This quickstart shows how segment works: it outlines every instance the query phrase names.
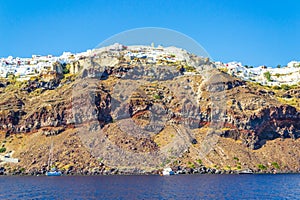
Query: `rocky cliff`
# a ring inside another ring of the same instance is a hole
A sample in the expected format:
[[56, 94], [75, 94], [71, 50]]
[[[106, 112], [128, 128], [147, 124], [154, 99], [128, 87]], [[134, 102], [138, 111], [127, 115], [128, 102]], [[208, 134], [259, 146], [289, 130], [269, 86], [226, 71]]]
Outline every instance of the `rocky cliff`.
[[189, 172], [228, 171], [251, 168], [256, 171], [299, 171], [300, 165], [299, 139], [300, 135], [300, 116], [297, 89], [287, 91], [277, 90], [237, 79], [217, 70], [212, 62], [191, 56], [193, 60], [192, 72], [187, 73], [187, 64], [177, 63], [156, 64], [137, 61], [131, 63], [122, 59], [122, 52], [106, 54], [106, 60], [111, 56], [116, 62], [111, 66], [103, 66], [101, 55], [85, 59], [80, 73], [74, 75], [56, 76], [46, 81], [39, 77], [34, 78], [27, 82], [16, 82], [15, 80], [3, 79], [0, 84], [0, 126], [3, 154], [9, 153], [21, 161], [16, 164], [1, 162], [12, 173], [24, 172], [37, 173], [44, 173], [48, 166], [47, 162], [50, 143], [55, 142], [55, 164], [67, 173], [129, 173], [154, 172], [166, 166], [171, 166], [179, 170], [184, 169]]

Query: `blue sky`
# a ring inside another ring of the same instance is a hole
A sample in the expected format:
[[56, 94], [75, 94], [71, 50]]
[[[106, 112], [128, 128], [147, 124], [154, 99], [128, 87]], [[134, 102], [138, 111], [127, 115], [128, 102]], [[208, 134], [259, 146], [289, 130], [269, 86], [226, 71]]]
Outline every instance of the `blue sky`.
[[79, 0], [68, 1], [52, 0], [0, 0], [0, 57], [14, 56], [29, 57], [33, 54], [39, 54], [44, 55], [48, 54], [59, 55], [64, 51], [78, 52], [93, 48], [112, 35], [134, 28], [147, 27], [160, 27], [172, 29], [186, 34], [203, 46], [213, 59], [225, 62], [234, 60], [255, 66], [260, 65], [275, 66], [279, 64], [283, 65], [292, 60], [300, 60], [300, 1], [294, 0], [279, 1], [275, 0], [226, 0], [222, 1], [214, 0], [183, 1], [169, 0], [158, 1], [154, 0], [150, 1], [132, 0], [123, 1]]

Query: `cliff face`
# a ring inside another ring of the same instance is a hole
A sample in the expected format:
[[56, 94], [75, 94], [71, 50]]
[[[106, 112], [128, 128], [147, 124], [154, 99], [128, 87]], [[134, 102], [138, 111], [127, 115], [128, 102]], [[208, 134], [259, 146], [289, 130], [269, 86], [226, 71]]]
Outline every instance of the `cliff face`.
[[[263, 158], [254, 151], [259, 151], [270, 142], [285, 139], [294, 141], [296, 146], [299, 146], [300, 128], [300, 114], [297, 107], [282, 103], [278, 98], [282, 98], [281, 92], [250, 83], [245, 82], [218, 71], [213, 65], [208, 63], [197, 67], [197, 73], [183, 75], [179, 67], [175, 65], [162, 66], [146, 64], [131, 65], [120, 60], [116, 66], [101, 68], [101, 61], [94, 60], [93, 68], [84, 69], [78, 76], [52, 79], [47, 83], [40, 79], [33, 80], [27, 83], [17, 83], [7, 80], [0, 83], [0, 128], [4, 136], [3, 140], [21, 134], [23, 138], [36, 133], [45, 140], [57, 137], [61, 134], [68, 138], [68, 131], [72, 130], [77, 136], [76, 142], [65, 147], [66, 151], [72, 149], [75, 143], [89, 151], [94, 160], [101, 158], [102, 165], [121, 168], [125, 171], [132, 168], [155, 169], [168, 165], [184, 165], [197, 164], [196, 160], [202, 159], [205, 165], [216, 165], [222, 168], [233, 161], [223, 159], [232, 153], [223, 153], [223, 158], [214, 160], [212, 154], [222, 148], [226, 149], [226, 142], [236, 144], [242, 143], [242, 149], [247, 152], [235, 152], [241, 159], [245, 159], [243, 168], [250, 168], [256, 169], [258, 164], [272, 162], [284, 163], [279, 157], [290, 157], [288, 153], [283, 150], [278, 158]], [[300, 159], [296, 152], [296, 158], [288, 163], [296, 167], [286, 169], [296, 171], [300, 163]], [[62, 160], [66, 160], [64, 164], [71, 162], [76, 166], [76, 158], [70, 161], [70, 157], [68, 153], [64, 157], [57, 155]], [[34, 165], [44, 164], [46, 158], [34, 156]], [[290, 99], [299, 94], [296, 92], [286, 92]], [[16, 146], [10, 146], [3, 143], [14, 151], [18, 151]], [[279, 143], [278, 148], [285, 146], [287, 142]], [[26, 158], [25, 154], [15, 153], [22, 158]], [[86, 161], [80, 161], [81, 166], [85, 166]], [[218, 141], [223, 145], [218, 147]], [[29, 163], [20, 162], [25, 165]]]
[[225, 131], [222, 136], [231, 138], [236, 139], [241, 139], [246, 146], [252, 149], [256, 149], [260, 148], [265, 144], [267, 140], [273, 140], [277, 138], [289, 138], [296, 139], [300, 137], [299, 126], [299, 113], [294, 107], [287, 105], [282, 105], [278, 106], [273, 106], [269, 108], [263, 108], [249, 116], [245, 116], [242, 118], [236, 118], [226, 125], [230, 127], [235, 127], [234, 129]]

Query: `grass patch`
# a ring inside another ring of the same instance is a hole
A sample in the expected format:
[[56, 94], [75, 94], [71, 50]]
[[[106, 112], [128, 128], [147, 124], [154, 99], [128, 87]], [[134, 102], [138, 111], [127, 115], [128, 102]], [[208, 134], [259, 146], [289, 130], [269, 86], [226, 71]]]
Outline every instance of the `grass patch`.
[[298, 98], [292, 98], [288, 99], [279, 97], [277, 97], [278, 101], [284, 104], [287, 104], [295, 107], [299, 106], [299, 102]]

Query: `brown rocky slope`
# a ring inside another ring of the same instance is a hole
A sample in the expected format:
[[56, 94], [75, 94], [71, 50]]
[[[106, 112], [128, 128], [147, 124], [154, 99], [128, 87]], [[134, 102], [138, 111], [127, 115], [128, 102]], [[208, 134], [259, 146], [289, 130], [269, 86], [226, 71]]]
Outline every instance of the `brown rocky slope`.
[[[54, 164], [66, 173], [96, 174], [115, 173], [134, 173], [155, 172], [167, 166], [187, 172], [219, 173], [232, 170], [249, 169], [256, 171], [264, 171], [299, 172], [300, 166], [300, 114], [298, 105], [291, 105], [282, 102], [282, 91], [275, 91], [269, 88], [239, 80], [215, 69], [213, 63], [206, 63], [196, 67], [194, 73], [185, 74], [178, 64], [161, 66], [146, 63], [130, 64], [119, 59], [119, 63], [113, 66], [102, 68], [100, 60], [95, 59], [92, 63], [99, 63], [89, 68], [82, 69], [81, 74], [58, 76], [47, 82], [38, 77], [26, 83], [6, 79], [1, 81], [0, 96], [0, 125], [3, 156], [8, 155], [19, 159], [19, 163], [1, 162], [7, 173], [44, 173], [48, 167], [48, 160], [51, 143], [54, 143]], [[291, 96], [298, 93], [290, 92]]]

